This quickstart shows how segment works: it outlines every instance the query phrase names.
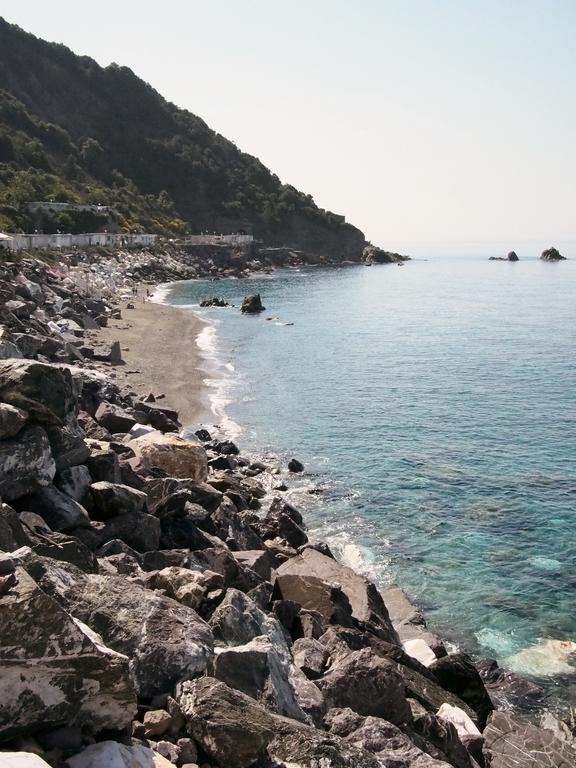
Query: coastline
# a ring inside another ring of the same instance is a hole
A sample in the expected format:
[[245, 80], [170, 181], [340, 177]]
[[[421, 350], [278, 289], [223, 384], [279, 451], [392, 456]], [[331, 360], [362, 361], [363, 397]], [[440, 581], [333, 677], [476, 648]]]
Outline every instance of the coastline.
[[[201, 333], [208, 325], [191, 310], [145, 301], [154, 281], [139, 286], [139, 298], [131, 298], [132, 274], [111, 279], [104, 299], [101, 285], [87, 285], [81, 271], [47, 268], [30, 262], [6, 266], [3, 288], [12, 297], [5, 323], [0, 399], [6, 426], [0, 454], [4, 518], [0, 579], [0, 600], [6, 631], [0, 638], [0, 655], [14, 667], [13, 683], [2, 690], [10, 715], [0, 726], [0, 742], [19, 751], [30, 734], [39, 740], [38, 752], [55, 768], [72, 755], [125, 747], [168, 758], [162, 765], [183, 765], [184, 755], [200, 756], [199, 766], [248, 768], [258, 761], [314, 768], [320, 755], [338, 754], [338, 768], [379, 768], [393, 759], [407, 766], [474, 768], [498, 751], [502, 733], [522, 743], [528, 728], [538, 754], [549, 747], [549, 726], [536, 727], [520, 715], [528, 698], [535, 701], [534, 721], [542, 712], [542, 690], [490, 660], [477, 666], [467, 654], [450, 649], [427, 628], [422, 614], [399, 587], [383, 588], [335, 558], [328, 544], [309, 532], [302, 514], [281, 492], [290, 490], [294, 469], [245, 454], [233, 442], [198, 431], [199, 442], [178, 436], [183, 423], [197, 422], [205, 409]], [[73, 650], [62, 657], [66, 678], [39, 667], [37, 653], [52, 645], [56, 631]], [[23, 354], [18, 345], [30, 344], [30, 333], [22, 332], [23, 318], [35, 329], [47, 355]], [[77, 686], [79, 662], [83, 679], [106, 685], [96, 717], [89, 688]], [[75, 738], [54, 755], [50, 744], [69, 725], [76, 726]], [[254, 719], [267, 723], [264, 740], [251, 744]], [[24, 627], [15, 640], [25, 651], [15, 661], [13, 627]], [[366, 728], [382, 729], [376, 744]], [[141, 399], [151, 391], [167, 400]], [[564, 724], [552, 717], [552, 727], [560, 732]], [[16, 299], [23, 285], [29, 300]], [[49, 321], [34, 309], [44, 305]], [[30, 704], [30, 684], [39, 692]], [[237, 744], [248, 746], [237, 760]], [[95, 668], [84, 665], [87, 650]], [[53, 691], [62, 692], [55, 709]], [[30, 607], [30, 590], [39, 598]]]
[[[198, 337], [207, 324], [193, 312], [166, 304], [146, 299], [146, 287], [140, 286], [136, 298], [121, 302], [122, 319], [109, 320], [108, 326], [97, 331], [99, 339], [105, 342], [119, 341], [124, 363], [110, 369], [112, 376], [119, 385], [126, 385], [142, 397], [151, 392], [165, 395], [165, 402], [179, 412], [183, 426], [196, 425], [209, 419], [208, 389], [204, 381], [206, 375], [205, 360], [197, 343]], [[134, 309], [126, 309], [127, 304], [134, 304]]]

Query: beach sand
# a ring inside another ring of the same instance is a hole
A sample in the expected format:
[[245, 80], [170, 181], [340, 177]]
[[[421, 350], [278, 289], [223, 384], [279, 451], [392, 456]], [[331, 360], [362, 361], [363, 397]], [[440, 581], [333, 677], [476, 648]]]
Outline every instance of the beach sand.
[[110, 342], [119, 340], [124, 364], [106, 367], [119, 383], [126, 383], [140, 396], [151, 392], [156, 396], [162, 392], [165, 396], [158, 404], [171, 406], [178, 410], [180, 420], [184, 426], [194, 426], [209, 418], [209, 408], [207, 398], [207, 389], [203, 381], [207, 374], [201, 367], [203, 362], [196, 340], [205, 324], [191, 311], [142, 300], [142, 295], [133, 301], [135, 309], [126, 309], [127, 302], [121, 302], [122, 320], [109, 320], [107, 327], [97, 333], [99, 339]]

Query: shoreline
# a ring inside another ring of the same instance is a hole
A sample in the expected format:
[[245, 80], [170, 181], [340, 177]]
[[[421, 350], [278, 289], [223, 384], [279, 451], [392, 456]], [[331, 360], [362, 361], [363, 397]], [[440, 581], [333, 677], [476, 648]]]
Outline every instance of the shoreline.
[[[248, 768], [257, 762], [313, 768], [321, 755], [339, 755], [338, 768], [376, 768], [398, 758], [403, 764], [476, 768], [498, 750], [502, 733], [522, 743], [528, 728], [537, 755], [550, 743], [549, 727], [562, 734], [563, 723], [550, 716], [539, 728], [523, 717], [532, 700], [534, 722], [546, 711], [541, 689], [492, 662], [477, 664], [465, 653], [452, 651], [426, 627], [425, 619], [399, 586], [382, 587], [336, 559], [326, 542], [310, 533], [303, 516], [287, 497], [297, 467], [244, 454], [233, 442], [199, 430], [192, 441], [182, 437], [182, 421], [198, 423], [207, 390], [199, 334], [208, 326], [192, 310], [146, 301], [153, 277], [131, 298], [133, 275], [109, 271], [97, 281], [81, 270], [51, 269], [31, 262], [7, 267], [2, 287], [12, 298], [2, 339], [6, 359], [0, 365], [0, 405], [6, 430], [0, 440], [0, 484], [5, 522], [0, 557], [1, 656], [15, 673], [3, 690], [9, 718], [0, 723], [0, 743], [20, 752], [30, 744], [54, 768], [73, 755], [120, 748], [146, 750], [145, 755], [179, 767], [189, 754], [197, 766]], [[55, 636], [67, 641], [57, 674], [39, 661], [52, 653]], [[253, 744], [252, 723], [266, 723], [264, 738]], [[46, 354], [38, 354], [30, 345], [29, 323]], [[102, 705], [95, 711], [91, 690], [99, 689]], [[73, 725], [74, 740], [53, 741], [67, 735]], [[248, 745], [238, 760], [237, 743]]]
[[[198, 346], [198, 337], [208, 324], [195, 313], [175, 306], [148, 299], [146, 295], [146, 286], [139, 286], [137, 296], [119, 302], [123, 318], [110, 320], [107, 326], [96, 331], [98, 339], [108, 343], [119, 340], [123, 363], [106, 369], [115, 381], [132, 389], [141, 397], [151, 392], [165, 395], [164, 402], [179, 412], [184, 428], [208, 421], [211, 413], [209, 401], [208, 387], [204, 380], [207, 374], [205, 357]], [[133, 303], [134, 309], [126, 308]]]

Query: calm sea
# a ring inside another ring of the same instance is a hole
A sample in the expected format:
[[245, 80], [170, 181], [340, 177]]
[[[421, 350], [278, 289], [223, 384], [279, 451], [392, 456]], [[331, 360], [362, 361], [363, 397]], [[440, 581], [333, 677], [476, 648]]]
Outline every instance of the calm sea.
[[383, 583], [398, 582], [425, 611], [429, 626], [480, 656], [489, 655], [515, 669], [570, 679], [573, 646], [556, 642], [576, 639], [576, 259], [556, 264], [543, 263], [530, 254], [514, 264], [487, 261], [490, 249], [480, 246], [462, 251], [447, 246], [444, 250], [423, 247], [409, 264], [281, 271], [247, 280], [194, 281], [170, 285], [164, 300], [196, 310], [200, 298], [217, 294], [238, 305], [246, 294], [260, 292], [266, 311], [259, 317], [242, 316], [237, 309], [209, 309], [201, 312], [211, 323], [198, 340], [206, 354], [215, 420], [233, 434], [246, 452], [302, 460], [308, 471], [292, 494], [314, 532], [328, 541], [341, 558]]

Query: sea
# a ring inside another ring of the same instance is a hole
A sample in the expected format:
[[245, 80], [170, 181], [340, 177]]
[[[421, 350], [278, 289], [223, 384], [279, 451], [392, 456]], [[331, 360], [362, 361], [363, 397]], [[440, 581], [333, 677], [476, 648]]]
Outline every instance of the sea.
[[[547, 243], [517, 243], [518, 263], [488, 261], [490, 255], [506, 255], [505, 243], [396, 243], [392, 249], [413, 255], [405, 265], [306, 267], [280, 270], [243, 279], [197, 280], [164, 285], [157, 299], [197, 312], [207, 323], [197, 341], [204, 355], [211, 412], [206, 425], [216, 424], [246, 452], [282, 467], [294, 456], [305, 465], [305, 474], [291, 477], [288, 498], [303, 511], [312, 536], [326, 540], [339, 558], [384, 585], [397, 582], [425, 613], [429, 628], [477, 658], [490, 657], [509, 669], [553, 682], [574, 702], [576, 695], [576, 243], [556, 243], [569, 260], [545, 264], [537, 255]], [[244, 296], [259, 292], [266, 310], [259, 316], [244, 316], [237, 310]], [[201, 298], [221, 296], [235, 307], [199, 309]]]

